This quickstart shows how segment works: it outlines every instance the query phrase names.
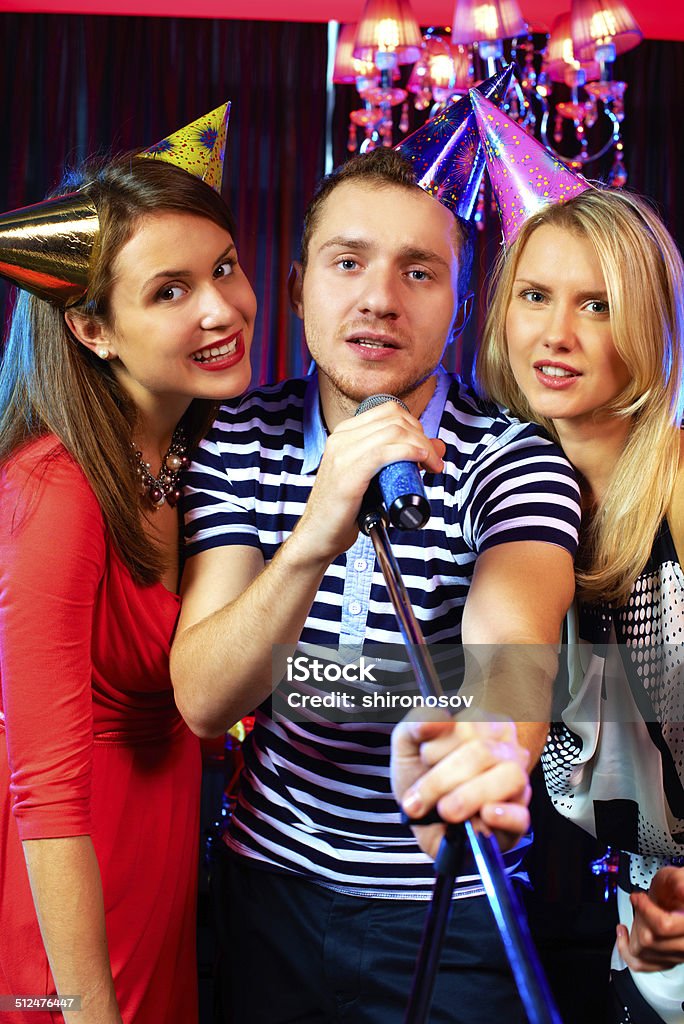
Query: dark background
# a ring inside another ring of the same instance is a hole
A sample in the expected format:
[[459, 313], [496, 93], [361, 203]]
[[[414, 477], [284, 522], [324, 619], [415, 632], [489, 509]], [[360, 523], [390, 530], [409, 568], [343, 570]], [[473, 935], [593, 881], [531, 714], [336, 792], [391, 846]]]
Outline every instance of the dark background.
[[[0, 211], [36, 202], [60, 179], [64, 165], [96, 153], [148, 146], [229, 99], [233, 101], [227, 148], [226, 195], [237, 217], [239, 255], [257, 293], [259, 312], [253, 355], [254, 383], [265, 383], [300, 374], [308, 365], [299, 323], [289, 310], [285, 286], [290, 261], [298, 255], [300, 226], [305, 205], [324, 167], [326, 104], [327, 25], [321, 24], [194, 19], [0, 13], [0, 136], [4, 145], [0, 166]], [[684, 160], [684, 134], [680, 128], [684, 97], [684, 42], [644, 42], [616, 62], [616, 76], [628, 81], [624, 135], [630, 187], [653, 198], [678, 242], [684, 245], [684, 210], [680, 168]], [[481, 302], [465, 334], [463, 370], [467, 370], [484, 311], [486, 273], [499, 246], [498, 219], [492, 215], [478, 238], [473, 287]], [[336, 86], [332, 150], [336, 164], [347, 156], [348, 112], [360, 103], [353, 86]], [[606, 170], [606, 162], [587, 168], [589, 178]], [[427, 117], [410, 109], [411, 129]], [[449, 368], [461, 368], [458, 352], [447, 356]], [[5, 304], [8, 288], [0, 284], [0, 308]]]
[[[324, 167], [326, 108], [327, 28], [325, 24], [1, 13], [0, 18], [0, 136], [4, 153], [0, 162], [0, 211], [36, 202], [59, 181], [64, 166], [92, 154], [148, 146], [231, 98], [233, 105], [228, 135], [225, 194], [237, 217], [240, 259], [258, 294], [259, 314], [252, 359], [255, 384], [303, 373], [308, 363], [298, 320], [289, 311], [285, 285], [290, 261], [298, 256], [300, 226], [305, 206]], [[587, 864], [602, 851], [583, 834], [550, 810], [542, 785], [536, 785], [534, 817], [538, 836], [531, 867], [537, 893], [530, 900], [533, 925], [567, 1023], [587, 1024], [602, 1017], [608, 951], [613, 937], [613, 911], [603, 905]], [[647, 41], [617, 61], [615, 74], [628, 82], [624, 136], [630, 187], [652, 198], [682, 248], [684, 241], [684, 201], [682, 194], [684, 79], [684, 42]], [[498, 220], [492, 215], [478, 238], [473, 287], [481, 300], [465, 336], [463, 361], [453, 350], [447, 357], [449, 367], [467, 371], [485, 306], [485, 278], [500, 243]], [[348, 112], [359, 104], [353, 86], [336, 87], [332, 148], [336, 164], [347, 156]], [[210, 907], [203, 887], [200, 903], [200, 958], [204, 1017], [209, 1019], [212, 994], [208, 978], [213, 951]], [[206, 825], [216, 814], [226, 766], [216, 757], [207, 759], [203, 815]], [[10, 289], [0, 283], [0, 323]], [[591, 178], [608, 169], [605, 162], [586, 171]], [[427, 116], [411, 114], [412, 129]]]

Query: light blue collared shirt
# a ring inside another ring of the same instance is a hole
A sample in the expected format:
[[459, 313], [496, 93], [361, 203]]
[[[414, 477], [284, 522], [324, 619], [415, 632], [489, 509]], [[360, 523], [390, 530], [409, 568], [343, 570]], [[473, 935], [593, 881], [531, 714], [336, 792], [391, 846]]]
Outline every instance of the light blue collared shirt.
[[[370, 595], [375, 564], [375, 554], [371, 538], [360, 532], [357, 539], [346, 555], [346, 568], [340, 629], [340, 647], [355, 648], [363, 644], [366, 632]], [[315, 474], [320, 464], [328, 435], [322, 416], [318, 383], [318, 374], [314, 372], [308, 380], [305, 396], [304, 421], [304, 457], [302, 473], [306, 475]], [[436, 369], [436, 385], [432, 396], [420, 419], [427, 437], [437, 437], [451, 380], [441, 366]]]

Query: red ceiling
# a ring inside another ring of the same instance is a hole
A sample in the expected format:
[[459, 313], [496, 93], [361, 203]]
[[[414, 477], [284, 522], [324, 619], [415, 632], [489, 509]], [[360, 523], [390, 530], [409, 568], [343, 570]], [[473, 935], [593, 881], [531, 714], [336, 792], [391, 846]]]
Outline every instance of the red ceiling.
[[[210, 17], [243, 19], [248, 11], [249, 19], [295, 21], [357, 20], [363, 5], [362, 0], [253, 0], [247, 5], [241, 0], [195, 0], [190, 4], [185, 0], [0, 0], [0, 11], [19, 11], [26, 12]], [[680, 0], [629, 0], [629, 6], [647, 38], [684, 40], [684, 2]], [[555, 15], [569, 8], [571, 0], [521, 0], [521, 7], [529, 22], [537, 27], [547, 27]], [[454, 0], [412, 0], [421, 24], [450, 24], [453, 16]]]

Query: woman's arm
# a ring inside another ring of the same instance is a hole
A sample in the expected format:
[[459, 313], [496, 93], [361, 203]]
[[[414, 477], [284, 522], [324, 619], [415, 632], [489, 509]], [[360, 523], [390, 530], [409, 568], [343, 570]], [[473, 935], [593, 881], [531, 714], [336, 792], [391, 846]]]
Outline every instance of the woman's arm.
[[90, 812], [93, 730], [91, 642], [94, 605], [106, 558], [103, 523], [99, 507], [79, 468], [63, 453], [41, 461], [40, 454], [48, 449], [48, 440], [7, 468], [0, 477], [0, 668], [15, 822], [23, 845], [37, 917], [59, 996], [81, 996], [84, 1009], [64, 1016], [80, 1024], [120, 1024], [122, 1018], [116, 1005], [104, 925], [104, 903], [99, 868], [89, 833], [92, 827]]
[[46, 951], [58, 994], [80, 997], [80, 1011], [63, 1010], [64, 1019], [69, 1024], [122, 1024], [114, 990], [106, 937], [103, 898], [99, 868], [90, 836], [78, 836], [69, 838], [28, 840], [23, 843], [34, 902]]
[[617, 939], [618, 951], [631, 970], [648, 972], [663, 971], [684, 962], [684, 868], [666, 867], [656, 873], [648, 892], [633, 893], [630, 898], [634, 914], [634, 919], [630, 932], [623, 924], [617, 925]]

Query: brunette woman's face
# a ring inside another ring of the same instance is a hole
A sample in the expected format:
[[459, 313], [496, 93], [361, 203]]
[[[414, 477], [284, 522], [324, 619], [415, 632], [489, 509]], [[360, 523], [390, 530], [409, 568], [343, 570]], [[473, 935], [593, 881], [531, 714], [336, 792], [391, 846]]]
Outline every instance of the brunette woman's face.
[[570, 423], [576, 426], [586, 421], [595, 424], [600, 417], [600, 410], [619, 395], [631, 380], [630, 372], [614, 345], [606, 283], [596, 250], [589, 239], [565, 228], [543, 224], [530, 236], [519, 259], [506, 319], [506, 334], [510, 364], [517, 383], [535, 414], [553, 420], [559, 430]]
[[108, 347], [114, 373], [139, 407], [144, 408], [161, 401], [178, 404], [180, 414], [193, 398], [217, 400], [242, 394], [249, 385], [251, 374], [249, 356], [256, 312], [256, 298], [239, 262], [231, 233], [212, 221], [193, 213], [166, 212], [146, 216], [115, 259], [110, 305], [110, 327], [105, 329], [99, 345]]

